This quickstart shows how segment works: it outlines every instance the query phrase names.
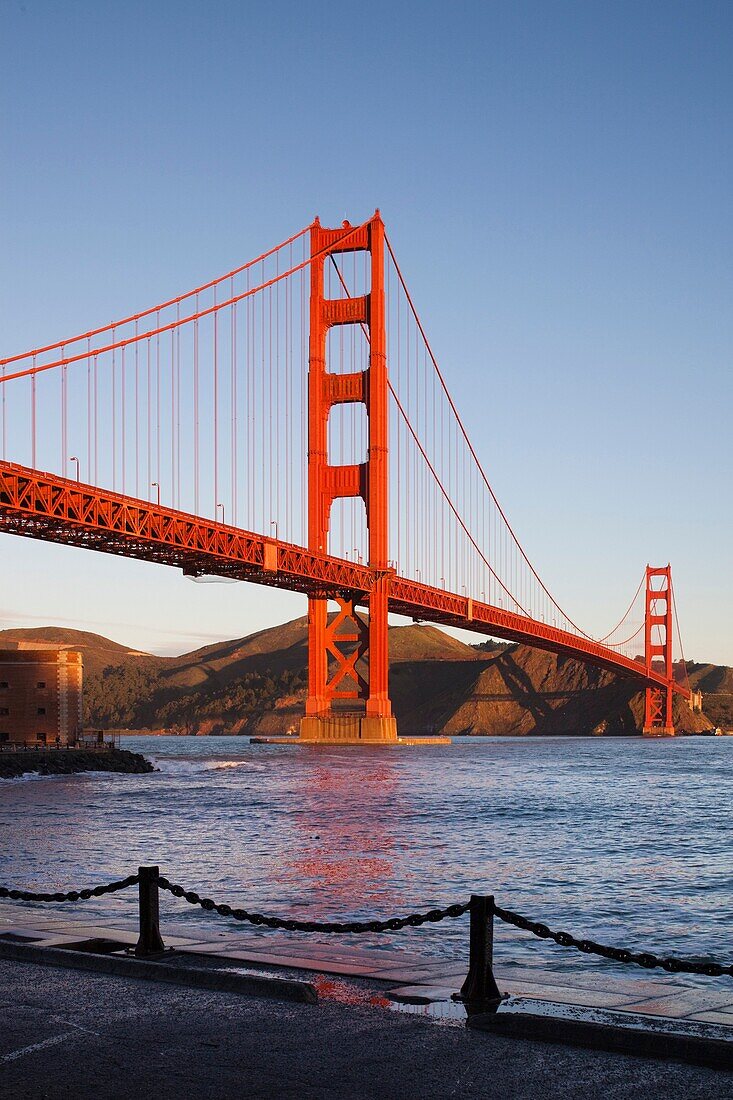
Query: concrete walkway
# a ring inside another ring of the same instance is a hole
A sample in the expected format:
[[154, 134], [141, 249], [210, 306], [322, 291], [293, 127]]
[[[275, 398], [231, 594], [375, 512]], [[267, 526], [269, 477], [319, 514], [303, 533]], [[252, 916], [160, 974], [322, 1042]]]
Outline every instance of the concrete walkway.
[[318, 1005], [296, 1005], [0, 960], [0, 1097], [16, 1100], [57, 1100], [78, 1097], [113, 1100], [130, 1097], [175, 1100], [185, 1097], [322, 1100], [404, 1100], [455, 1097], [506, 1100], [540, 1100], [561, 1095], [565, 1100], [626, 1100], [630, 1097], [728, 1100], [733, 1097], [733, 1076], [719, 1071], [515, 1039], [467, 1030], [461, 1023], [443, 1023], [387, 1010], [372, 1001], [368, 992], [351, 994], [356, 1003], [328, 999], [325, 989]]
[[[379, 1097], [502, 1097], [594, 1097], [667, 1096], [733, 1098], [733, 1075], [722, 1071], [467, 1030], [463, 1010], [449, 1001], [465, 976], [466, 962], [446, 964], [394, 949], [362, 949], [345, 946], [335, 938], [327, 943], [213, 926], [206, 940], [195, 925], [189, 937], [165, 935], [171, 965], [211, 966], [229, 973], [253, 973], [308, 980], [318, 990], [318, 1005], [287, 1004], [231, 993], [137, 981], [125, 976], [65, 970], [0, 958], [0, 1097], [161, 1097]], [[733, 1039], [733, 989], [723, 980], [695, 986], [675, 977], [623, 970], [618, 976], [590, 972], [565, 979], [543, 970], [498, 968], [499, 988], [537, 1003], [636, 1014], [665, 1026], [708, 1029]], [[78, 913], [68, 920], [42, 908], [4, 904], [0, 906], [0, 944], [64, 949], [89, 939], [113, 940], [119, 955], [138, 938], [135, 928], [96, 923]]]
[[[213, 917], [211, 932], [205, 937], [195, 925], [188, 936], [171, 935], [162, 921], [164, 943], [182, 954], [216, 956], [238, 967], [245, 965], [275, 973], [281, 970], [312, 980], [313, 973], [368, 980], [381, 992], [388, 992], [391, 999], [419, 1006], [445, 1002], [460, 988], [467, 971], [467, 961], [444, 962], [401, 950], [352, 947], [335, 935], [326, 943], [317, 943], [305, 935], [290, 937], [274, 932], [254, 932], [245, 927], [230, 931]], [[597, 972], [589, 959], [588, 971], [561, 977], [557, 971], [496, 965], [496, 976], [500, 989], [513, 995], [563, 1005], [619, 1011], [671, 1020], [721, 1025], [731, 1028], [730, 1037], [733, 1042], [733, 982], [728, 978], [708, 979], [701, 983], [686, 982], [684, 976], [620, 966], [617, 973]], [[91, 937], [118, 941], [120, 948], [137, 943], [138, 929], [115, 922], [94, 922], [77, 914], [64, 921], [56, 912], [4, 902], [0, 906], [0, 941], [15, 939], [40, 946], [63, 948]]]

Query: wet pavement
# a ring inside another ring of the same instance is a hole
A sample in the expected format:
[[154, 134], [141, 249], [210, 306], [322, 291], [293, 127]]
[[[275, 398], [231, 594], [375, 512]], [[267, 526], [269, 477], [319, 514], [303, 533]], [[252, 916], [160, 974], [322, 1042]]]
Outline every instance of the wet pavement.
[[469, 1030], [457, 1020], [441, 1023], [410, 1014], [392, 1013], [366, 999], [355, 1003], [323, 988], [318, 1005], [293, 1004], [0, 960], [0, 1002], [4, 1016], [0, 1037], [0, 1096], [19, 1100], [59, 1100], [75, 1096], [111, 1100], [154, 1096], [158, 1100], [211, 1096], [224, 1100], [246, 1097], [255, 1100], [353, 1098], [357, 1100], [436, 1100], [448, 1097], [531, 1100], [560, 1095], [569, 1100], [619, 1100], [642, 1095], [648, 1099], [682, 1095], [688, 1100], [729, 1100], [733, 1095], [733, 1076], [714, 1069], [546, 1044]]
[[[0, 959], [0, 999], [4, 1022], [0, 1034], [0, 1096], [14, 1099], [89, 1096], [105, 1100], [154, 1095], [162, 1100], [179, 1096], [339, 1098], [470, 1097], [531, 1098], [562, 1094], [568, 1098], [687, 1097], [733, 1100], [733, 1075], [724, 1070], [620, 1053], [612, 1053], [467, 1028], [464, 1008], [450, 999], [465, 977], [465, 964], [448, 966], [397, 950], [359, 950], [247, 933], [213, 935], [210, 940], [166, 936], [171, 964], [218, 969], [222, 973], [298, 979], [312, 983], [318, 994], [317, 1005], [284, 1003], [255, 996], [190, 988]], [[698, 1030], [733, 1036], [733, 991], [726, 980], [712, 980], [709, 991], [663, 976], [574, 979], [572, 987], [548, 971], [504, 968], [497, 973], [498, 986], [512, 995], [509, 1006], [553, 1013], [627, 1013], [630, 1023], [641, 1012], [660, 1027]], [[107, 940], [122, 953], [138, 939], [135, 929], [52, 918], [35, 909], [0, 905], [0, 942], [63, 948], [87, 939]]]

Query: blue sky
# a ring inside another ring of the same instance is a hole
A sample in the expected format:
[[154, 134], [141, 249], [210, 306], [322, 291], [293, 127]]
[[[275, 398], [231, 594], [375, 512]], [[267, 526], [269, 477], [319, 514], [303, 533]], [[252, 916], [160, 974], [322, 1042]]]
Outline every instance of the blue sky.
[[[0, 0], [1, 346], [6, 355], [146, 306], [227, 270], [320, 215], [325, 223], [364, 219], [379, 205], [448, 382], [500, 500], [547, 584], [580, 625], [603, 633], [623, 612], [644, 564], [672, 561], [687, 657], [733, 663], [731, 548], [733, 285], [731, 137], [733, 10], [728, 3], [521, 3], [392, 4], [104, 3]], [[304, 612], [304, 599], [248, 586], [194, 585], [171, 570], [5, 537], [0, 538], [5, 586], [0, 604], [3, 626], [65, 621], [143, 647], [172, 653], [218, 637], [233, 637]]]

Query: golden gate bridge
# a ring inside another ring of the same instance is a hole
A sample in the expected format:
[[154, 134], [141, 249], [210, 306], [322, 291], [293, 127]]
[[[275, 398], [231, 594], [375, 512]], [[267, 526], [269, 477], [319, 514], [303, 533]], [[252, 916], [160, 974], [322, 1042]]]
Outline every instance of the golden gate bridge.
[[594, 638], [571, 619], [551, 594], [516, 536], [494, 492], [459, 416], [378, 212], [367, 222], [328, 229], [317, 220], [257, 258], [190, 291], [110, 324], [0, 360], [0, 531], [165, 564], [191, 575], [219, 575], [307, 594], [309, 643], [308, 694], [300, 732], [303, 740], [390, 741], [398, 737], [388, 683], [388, 614], [393, 613], [563, 653], [634, 679], [645, 692], [645, 734], [674, 733], [673, 696], [691, 701], [669, 566], [645, 569], [626, 613], [606, 635]]

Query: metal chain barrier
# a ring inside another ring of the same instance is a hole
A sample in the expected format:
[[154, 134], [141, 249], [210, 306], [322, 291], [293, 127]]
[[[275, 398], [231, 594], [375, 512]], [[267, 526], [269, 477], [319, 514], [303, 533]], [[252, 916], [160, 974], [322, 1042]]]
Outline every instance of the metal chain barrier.
[[493, 914], [502, 921], [529, 932], [541, 939], [551, 939], [561, 947], [572, 947], [585, 954], [592, 954], [621, 963], [634, 964], [647, 969], [660, 968], [671, 973], [688, 973], [714, 977], [725, 976], [733, 976], [733, 964], [725, 965], [715, 962], [696, 962], [683, 960], [675, 957], [660, 957], [650, 952], [636, 952], [626, 949], [601, 944], [589, 939], [579, 939], [564, 931], [553, 931], [544, 923], [532, 921], [521, 915], [494, 905]]
[[133, 875], [126, 878], [92, 888], [51, 893], [47, 892], [41, 892], [37, 893], [4, 887], [0, 887], [0, 899], [6, 898], [12, 900], [50, 902], [61, 902], [85, 900], [122, 890], [137, 884], [139, 880], [139, 875]]
[[[288, 931], [337, 934], [357, 933], [385, 933], [461, 917], [472, 909], [472, 901], [385, 920], [334, 922], [305, 921], [267, 916], [216, 902], [159, 875], [151, 880], [152, 884], [193, 905], [200, 906], [203, 910], [249, 924]], [[498, 906], [490, 899], [477, 899], [489, 903], [488, 913], [505, 923], [529, 932], [541, 939], [550, 939], [562, 947], [571, 947], [585, 954], [591, 954], [625, 964], [637, 965], [647, 969], [660, 968], [671, 973], [687, 973], [712, 977], [733, 976], [733, 964], [726, 965], [713, 961], [699, 962], [609, 946], [586, 938], [578, 939], [568, 932], [551, 930], [545, 923], [530, 920], [522, 915]], [[0, 899], [46, 902], [72, 902], [98, 897], [128, 888], [140, 882], [140, 874], [95, 887], [63, 892], [36, 892], [0, 887]]]
[[436, 923], [448, 918], [457, 918], [469, 911], [471, 903], [455, 904], [443, 909], [434, 909], [422, 914], [412, 914], [405, 917], [397, 917], [382, 921], [323, 922], [307, 921], [269, 917], [225, 904], [217, 904], [211, 899], [202, 897], [194, 891], [188, 891], [180, 885], [170, 883], [164, 876], [157, 879], [159, 888], [169, 891], [174, 897], [181, 898], [193, 905], [198, 905], [207, 912], [215, 912], [222, 916], [259, 926], [283, 930], [317, 933], [382, 933], [396, 931], [406, 927], [418, 927], [426, 923]]

